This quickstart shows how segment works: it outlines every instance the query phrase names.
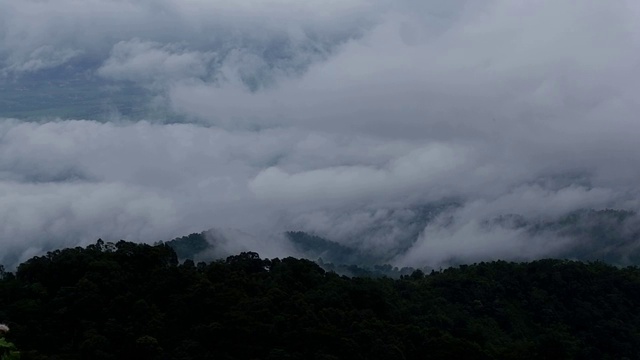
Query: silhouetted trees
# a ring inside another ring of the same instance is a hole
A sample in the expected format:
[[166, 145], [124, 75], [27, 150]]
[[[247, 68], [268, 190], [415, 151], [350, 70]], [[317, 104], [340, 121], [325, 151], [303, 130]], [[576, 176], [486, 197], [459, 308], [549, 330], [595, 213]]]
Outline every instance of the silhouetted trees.
[[12, 329], [6, 338], [21, 350], [22, 359], [407, 359], [603, 359], [640, 358], [640, 269], [633, 267], [617, 268], [600, 263], [584, 263], [560, 260], [542, 260], [529, 263], [492, 262], [467, 265], [426, 274], [419, 269], [396, 280], [388, 278], [351, 278], [326, 271], [311, 261], [291, 258], [262, 260], [256, 253], [248, 252], [210, 263], [178, 262], [175, 252], [167, 245], [152, 246], [121, 241], [115, 244], [99, 242], [88, 247], [59, 250], [29, 260], [19, 266], [15, 274], [4, 272], [0, 282], [0, 321], [5, 321]]

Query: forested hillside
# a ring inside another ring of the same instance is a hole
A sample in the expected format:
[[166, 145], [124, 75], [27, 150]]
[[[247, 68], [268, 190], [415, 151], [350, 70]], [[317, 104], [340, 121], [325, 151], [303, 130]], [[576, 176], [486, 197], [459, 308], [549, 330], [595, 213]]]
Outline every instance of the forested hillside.
[[0, 284], [0, 320], [12, 328], [6, 337], [22, 352], [22, 359], [450, 359], [640, 359], [640, 268], [617, 268], [601, 263], [586, 263], [558, 260], [543, 260], [527, 263], [490, 262], [452, 268], [425, 274], [418, 270], [400, 279], [380, 278], [350, 278], [327, 272], [311, 261], [291, 258], [262, 260], [256, 253], [244, 253], [211, 263], [179, 262], [174, 250], [163, 244], [152, 246], [121, 241], [113, 245], [99, 241], [93, 246], [54, 251], [21, 264], [15, 273], [2, 272]]

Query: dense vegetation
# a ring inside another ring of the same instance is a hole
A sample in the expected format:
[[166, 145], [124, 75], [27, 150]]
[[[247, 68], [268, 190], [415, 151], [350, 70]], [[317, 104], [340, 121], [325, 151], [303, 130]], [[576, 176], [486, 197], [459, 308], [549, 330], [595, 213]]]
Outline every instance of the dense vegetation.
[[6, 338], [21, 350], [22, 359], [470, 359], [640, 359], [640, 269], [632, 267], [622, 269], [599, 263], [585, 263], [557, 260], [544, 260], [527, 263], [490, 262], [458, 267], [426, 274], [418, 270], [400, 279], [380, 278], [350, 278], [327, 272], [311, 261], [291, 258], [264, 260], [254, 253], [245, 253], [210, 263], [178, 262], [175, 252], [164, 243], [154, 246], [120, 242], [110, 245], [101, 241], [88, 247], [54, 251], [23, 263], [15, 273], [0, 272], [0, 320], [12, 327]]

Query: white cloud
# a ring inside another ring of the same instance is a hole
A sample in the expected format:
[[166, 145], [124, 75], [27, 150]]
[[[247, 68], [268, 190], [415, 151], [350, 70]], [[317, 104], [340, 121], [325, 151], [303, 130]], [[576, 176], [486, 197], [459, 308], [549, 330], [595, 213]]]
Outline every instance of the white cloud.
[[[5, 74], [61, 69], [73, 62], [81, 63], [86, 76], [98, 75], [115, 82], [130, 81], [142, 85], [160, 102], [165, 101], [176, 114], [134, 122], [55, 121], [32, 123], [4, 119], [0, 126], [0, 211], [11, 219], [0, 230], [12, 253], [32, 254], [48, 246], [40, 234], [49, 232], [58, 244], [74, 244], [101, 236], [151, 242], [214, 226], [307, 229], [377, 254], [412, 245], [416, 231], [425, 230], [409, 254], [396, 260], [408, 264], [446, 262], [451, 256], [472, 259], [516, 256], [535, 257], [553, 253], [556, 245], [512, 229], [485, 229], [478, 225], [491, 216], [517, 212], [532, 217], [556, 216], [580, 208], [624, 207], [638, 210], [638, 122], [640, 85], [635, 79], [640, 58], [637, 2], [511, 1], [303, 1], [163, 1], [62, 0], [54, 1], [0, 1], [0, 70]], [[418, 205], [445, 199], [459, 200], [451, 226], [420, 224]], [[241, 235], [236, 250], [260, 242]]]
[[[250, 187], [259, 198], [301, 201], [312, 201], [329, 199], [343, 201], [360, 198], [383, 197], [391, 195], [403, 195], [407, 192], [419, 189], [423, 192], [428, 192], [434, 188], [444, 188], [445, 184], [437, 182], [446, 181], [457, 170], [463, 167], [469, 159], [466, 149], [460, 149], [442, 144], [432, 144], [427, 147], [417, 149], [391, 161], [381, 167], [356, 165], [351, 166], [326, 167], [293, 174], [289, 174], [276, 167], [270, 167], [260, 172], [250, 183]], [[441, 192], [434, 197], [439, 198], [445, 195]]]
[[209, 63], [215, 59], [215, 53], [207, 52], [187, 51], [174, 44], [163, 45], [155, 42], [146, 42], [139, 39], [133, 39], [115, 44], [109, 57], [97, 71], [99, 75], [115, 80], [123, 80], [137, 82], [147, 85], [157, 83], [161, 83], [169, 81], [205, 78], [208, 74]]
[[404, 266], [422, 267], [426, 265], [436, 268], [457, 263], [470, 263], [480, 261], [507, 259], [518, 260], [529, 260], [552, 255], [572, 243], [569, 239], [557, 237], [550, 233], [538, 236], [527, 234], [524, 229], [508, 229], [500, 227], [485, 229], [476, 219], [468, 222], [449, 224], [442, 226], [435, 224], [427, 226], [417, 240], [413, 247], [394, 261], [398, 264]]
[[21, 73], [30, 72], [32, 73], [41, 70], [49, 69], [57, 67], [66, 63], [70, 60], [77, 57], [82, 54], [82, 50], [66, 49], [57, 49], [51, 46], [45, 45], [32, 50], [32, 52], [22, 59], [13, 59], [14, 63], [9, 63], [2, 73]]

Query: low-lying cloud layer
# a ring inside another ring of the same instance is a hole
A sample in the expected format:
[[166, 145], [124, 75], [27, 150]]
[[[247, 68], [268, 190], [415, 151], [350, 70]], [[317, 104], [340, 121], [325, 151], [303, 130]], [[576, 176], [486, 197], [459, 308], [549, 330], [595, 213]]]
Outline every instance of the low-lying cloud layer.
[[[638, 137], [640, 42], [638, 2], [508, 1], [398, 1], [359, 0], [337, 1], [160, 1], [0, 1], [0, 85], [18, 87], [25, 79], [59, 73], [71, 73], [113, 88], [135, 86], [149, 95], [150, 107], [163, 108], [162, 116], [105, 120], [73, 118], [3, 119], [0, 129], [0, 263], [10, 264], [55, 247], [89, 243], [98, 238], [154, 242], [212, 227], [237, 228], [260, 235], [290, 229], [310, 231], [372, 254], [394, 254], [397, 265], [436, 266], [456, 257], [468, 261], [493, 258], [533, 258], [558, 254], [569, 239], [534, 235], [517, 228], [482, 226], [487, 220], [506, 214], [519, 214], [532, 219], [551, 219], [579, 209], [616, 208], [638, 210], [640, 163]], [[291, 248], [268, 235], [260, 247], [252, 236], [233, 237], [234, 231], [226, 230], [230, 251], [259, 246], [263, 256], [285, 256]], [[438, 217], [423, 209], [430, 204], [455, 204]], [[60, 100], [71, 107], [80, 106], [69, 97]]]

